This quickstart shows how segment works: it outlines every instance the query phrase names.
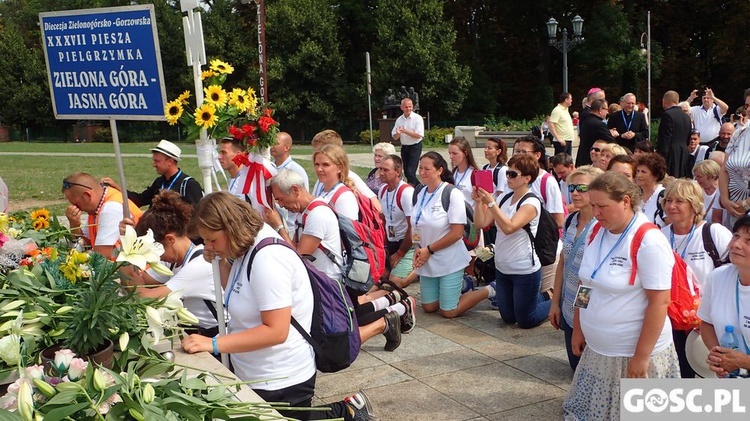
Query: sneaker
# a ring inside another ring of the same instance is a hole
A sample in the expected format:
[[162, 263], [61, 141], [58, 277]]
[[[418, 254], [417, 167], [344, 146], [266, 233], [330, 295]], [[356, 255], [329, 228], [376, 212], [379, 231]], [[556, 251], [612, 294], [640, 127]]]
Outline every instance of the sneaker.
[[386, 328], [383, 334], [386, 339], [386, 343], [384, 347], [384, 351], [392, 352], [400, 346], [401, 338], [400, 316], [394, 311], [390, 311], [384, 317], [386, 324]]
[[497, 294], [496, 281], [493, 281], [488, 284], [494, 291], [495, 289], [495, 296], [491, 298], [487, 298], [490, 302], [493, 309], [498, 309], [497, 296]]
[[416, 324], [416, 316], [415, 312], [416, 308], [416, 300], [412, 297], [409, 297], [401, 302], [406, 308], [405, 314], [400, 317], [400, 326], [402, 334], [408, 334], [415, 328]]
[[409, 294], [395, 283], [387, 279], [383, 279], [385, 280], [381, 280], [380, 288], [390, 292], [397, 292], [402, 300], [409, 296]]
[[377, 421], [377, 420], [372, 411], [372, 406], [370, 401], [364, 390], [360, 389], [357, 393], [344, 399], [347, 408], [350, 412], [353, 421]]
[[461, 293], [463, 294], [474, 289], [475, 281], [474, 283], [474, 278], [469, 275], [464, 275], [463, 279], [463, 283]]

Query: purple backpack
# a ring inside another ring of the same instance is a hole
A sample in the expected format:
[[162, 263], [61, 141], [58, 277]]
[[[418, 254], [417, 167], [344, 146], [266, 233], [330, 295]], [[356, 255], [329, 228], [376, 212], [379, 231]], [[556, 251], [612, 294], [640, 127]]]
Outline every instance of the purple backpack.
[[[298, 255], [306, 267], [314, 298], [313, 315], [310, 334], [292, 316], [291, 325], [308, 341], [315, 351], [315, 358], [317, 369], [324, 373], [336, 372], [349, 367], [355, 360], [360, 350], [361, 342], [358, 325], [350, 298], [343, 285], [317, 269], [306, 259]], [[265, 238], [258, 243], [251, 254], [248, 265], [248, 280], [253, 260], [258, 251], [268, 245], [277, 244], [296, 252], [289, 244], [279, 238]]]

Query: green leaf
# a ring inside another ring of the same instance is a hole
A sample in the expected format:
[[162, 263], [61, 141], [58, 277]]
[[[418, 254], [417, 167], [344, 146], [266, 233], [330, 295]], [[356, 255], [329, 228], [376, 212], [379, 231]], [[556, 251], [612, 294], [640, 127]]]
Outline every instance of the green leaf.
[[208, 387], [205, 381], [197, 378], [189, 378], [181, 382], [181, 386], [186, 389], [206, 390]]
[[58, 405], [67, 404], [74, 402], [79, 395], [80, 391], [67, 390], [58, 392], [55, 396], [48, 400], [44, 406], [54, 406]]
[[22, 417], [16, 413], [8, 411], [4, 409], [0, 409], [0, 420], [5, 421], [24, 421]]
[[208, 394], [205, 395], [206, 400], [210, 402], [215, 402], [225, 397], [226, 390], [226, 386], [222, 385], [218, 385], [220, 386], [213, 387]]
[[84, 409], [90, 406], [90, 402], [83, 402], [74, 405], [61, 407], [48, 412], [44, 417], [44, 421], [59, 421], [64, 419], [79, 411]]

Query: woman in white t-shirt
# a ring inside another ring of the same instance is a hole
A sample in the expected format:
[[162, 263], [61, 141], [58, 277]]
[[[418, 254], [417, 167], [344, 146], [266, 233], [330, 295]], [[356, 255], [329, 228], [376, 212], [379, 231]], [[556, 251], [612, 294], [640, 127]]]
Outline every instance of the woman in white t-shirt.
[[479, 228], [493, 223], [498, 227], [495, 249], [496, 280], [487, 287], [491, 289], [490, 295], [495, 295], [501, 317], [506, 323], [517, 323], [520, 328], [531, 328], [539, 325], [547, 318], [551, 303], [548, 297], [539, 292], [541, 281], [541, 266], [525, 227], [529, 227], [532, 235], [536, 235], [542, 204], [538, 197], [529, 191], [529, 187], [539, 173], [538, 160], [531, 155], [516, 155], [510, 159], [507, 174], [510, 193], [496, 199], [492, 197], [490, 193], [480, 189], [475, 190], [475, 197], [478, 203], [475, 209], [475, 223]]
[[[645, 216], [637, 212], [640, 200], [640, 190], [622, 174], [608, 172], [599, 176], [587, 187], [594, 217], [597, 221], [582, 260], [579, 274], [582, 284], [576, 295], [572, 344], [574, 354], [581, 355], [570, 389], [563, 404], [566, 419], [618, 419], [620, 404], [620, 378], [679, 378], [679, 366], [671, 335], [671, 324], [667, 316], [671, 290], [671, 275], [674, 264], [672, 251], [666, 238], [650, 224]], [[646, 230], [637, 253], [637, 270], [631, 284], [633, 265], [630, 255], [631, 243], [643, 225]]]
[[[506, 164], [507, 160], [507, 145], [503, 140], [497, 137], [492, 137], [487, 140], [484, 151], [484, 156], [489, 162], [482, 167], [483, 170], [489, 170], [493, 172], [493, 181], [495, 190], [492, 194], [496, 197], [500, 195], [507, 190], [507, 183], [506, 172], [508, 168]], [[498, 177], [494, 177], [496, 173]]]
[[[746, 216], [737, 221], [733, 227], [733, 237], [729, 244], [729, 259], [731, 263], [716, 269], [709, 277], [706, 288], [703, 293], [698, 315], [702, 322], [700, 331], [703, 341], [710, 352], [707, 361], [711, 370], [715, 372], [718, 377], [737, 376], [747, 377], [750, 369], [750, 325], [748, 321], [750, 317], [750, 217]], [[732, 326], [738, 343], [738, 349], [732, 350], [720, 346], [719, 341], [724, 334], [727, 326]]]
[[[163, 246], [164, 252], [160, 259], [169, 266], [174, 275], [168, 277], [159, 275], [151, 269], [141, 273], [130, 273], [130, 279], [123, 280], [124, 284], [141, 285], [136, 290], [139, 295], [150, 298], [163, 298], [174, 292], [179, 294], [187, 310], [194, 314], [199, 321], [195, 328], [188, 329], [187, 333], [199, 333], [210, 337], [219, 333], [215, 305], [216, 300], [212, 268], [211, 264], [201, 257], [203, 246], [194, 244], [186, 232], [194, 207], [182, 199], [178, 193], [170, 190], [164, 190], [155, 196], [149, 210], [144, 213], [135, 227], [135, 232], [139, 235], [145, 235], [150, 228], [156, 241]], [[123, 224], [132, 224], [132, 220], [126, 219]], [[121, 223], [121, 231], [125, 227]]]
[[[719, 224], [706, 225], [703, 216], [703, 192], [695, 181], [686, 179], [678, 179], [673, 182], [665, 189], [662, 201], [662, 207], [672, 223], [666, 227], [662, 228], [662, 232], [669, 241], [672, 248], [686, 263], [691, 269], [699, 283], [699, 290], [703, 291], [706, 287], [709, 274], [726, 258], [728, 252], [727, 247], [732, 236], [729, 230]], [[695, 374], [687, 359], [685, 352], [686, 341], [689, 331], [673, 329], [673, 339], [680, 362], [680, 369], [682, 378], [694, 378]], [[706, 233], [710, 238], [710, 242], [713, 246], [710, 250], [706, 249], [705, 243]]]
[[341, 147], [334, 145], [325, 145], [314, 152], [313, 157], [315, 171], [319, 181], [315, 186], [314, 196], [319, 197], [332, 206], [337, 213], [354, 220], [359, 219], [359, 207], [355, 193], [356, 189], [352, 181], [349, 177], [349, 162], [347, 154]]
[[[312, 347], [291, 324], [291, 317], [295, 318], [306, 331], [310, 332], [313, 315], [314, 297], [305, 265], [295, 251], [281, 245], [272, 244], [260, 249], [255, 248], [265, 238], [274, 238], [283, 241], [275, 230], [263, 222], [261, 216], [247, 203], [226, 192], [217, 192], [205, 196], [197, 205], [192, 223], [205, 242], [204, 257], [209, 262], [218, 256], [222, 283], [227, 285], [224, 296], [224, 305], [230, 317], [227, 336], [208, 337], [194, 334], [183, 339], [182, 348], [189, 353], [208, 352], [229, 354], [236, 375], [251, 386], [264, 400], [288, 402], [292, 406], [309, 407], [313, 398], [316, 375], [315, 355]], [[359, 393], [353, 397], [325, 406], [329, 410], [309, 413], [280, 411], [285, 417], [321, 419], [351, 416], [352, 412], [369, 413], [369, 404], [365, 396]], [[248, 260], [254, 254], [251, 268]]]
[[704, 220], [716, 223], [722, 223], [723, 215], [724, 211], [720, 207], [720, 196], [718, 180], [721, 169], [720, 165], [714, 160], [708, 159], [700, 162], [694, 166], [693, 171], [694, 178], [703, 190], [704, 216]]
[[[417, 273], [420, 277], [420, 289], [423, 309], [428, 313], [440, 311], [442, 317], [451, 318], [458, 316], [489, 296], [489, 286], [461, 294], [464, 270], [471, 258], [462, 240], [466, 218], [464, 197], [458, 189], [451, 186], [453, 179], [446, 161], [439, 153], [431, 151], [424, 154], [419, 161], [418, 172], [424, 187], [415, 192], [414, 206], [412, 210], [412, 238], [415, 248], [413, 261]], [[442, 196], [445, 189], [450, 189], [448, 209], [443, 208]]]
[[473, 208], [474, 204], [474, 200], [472, 197], [472, 184], [471, 180], [473, 172], [479, 169], [474, 158], [471, 147], [467, 140], [463, 136], [454, 138], [450, 143], [448, 150], [449, 155], [452, 166], [452, 173], [455, 187], [459, 189], [463, 195], [466, 202]]
[[660, 155], [656, 153], [650, 153], [641, 155], [636, 157], [636, 172], [635, 183], [641, 190], [641, 195], [643, 202], [641, 209], [648, 219], [648, 221], [656, 224], [662, 227], [667, 225], [659, 211], [659, 207], [658, 203], [660, 193], [664, 190], [664, 186], [661, 184], [666, 175], [667, 167], [664, 158]]

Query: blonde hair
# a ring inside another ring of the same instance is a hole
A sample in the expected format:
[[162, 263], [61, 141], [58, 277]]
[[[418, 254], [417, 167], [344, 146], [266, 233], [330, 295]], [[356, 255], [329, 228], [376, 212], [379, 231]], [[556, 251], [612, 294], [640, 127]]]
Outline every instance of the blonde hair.
[[711, 179], [718, 179], [719, 175], [721, 169], [719, 164], [711, 159], [707, 159], [700, 162], [696, 164], [693, 168], [693, 174], [698, 172]]
[[339, 177], [339, 181], [351, 189], [356, 192], [357, 190], [353, 182], [349, 176], [349, 172], [350, 170], [348, 156], [342, 147], [331, 144], [323, 146], [313, 153], [313, 164], [317, 156], [321, 154], [329, 158], [333, 163], [335, 165], [339, 166], [341, 170], [338, 176]]
[[594, 167], [591, 165], [586, 165], [577, 168], [567, 176], [566, 181], [569, 184], [571, 184], [574, 178], [580, 176], [588, 176], [590, 179], [592, 181], [600, 175], [604, 173], [600, 168]]
[[343, 140], [339, 134], [336, 131], [329, 129], [320, 132], [315, 135], [312, 140], [311, 144], [314, 150], [316, 150], [326, 145], [335, 145], [343, 147]]
[[238, 258], [248, 251], [254, 244], [257, 235], [264, 223], [260, 214], [252, 208], [250, 204], [225, 191], [208, 194], [199, 201], [189, 225], [189, 231], [195, 233], [199, 228], [215, 232], [222, 231], [227, 235], [230, 258]]
[[629, 154], [627, 149], [617, 144], [613, 143], [608, 143], [602, 147], [600, 153], [602, 153], [606, 151], [610, 152], [613, 156], [623, 155], [627, 155]]
[[666, 209], [666, 203], [667, 199], [674, 198], [683, 199], [691, 205], [694, 213], [693, 222], [697, 223], [702, 220], [705, 214], [703, 209], [704, 205], [703, 196], [703, 191], [696, 181], [688, 179], [674, 179], [664, 191], [664, 196], [660, 202], [662, 209]]
[[631, 202], [630, 206], [633, 212], [637, 212], [640, 207], [641, 201], [641, 193], [640, 188], [633, 183], [623, 174], [614, 172], [605, 172], [594, 179], [589, 185], [589, 191], [595, 190], [605, 193], [610, 199], [619, 202], [623, 202], [625, 195], [629, 197]]

